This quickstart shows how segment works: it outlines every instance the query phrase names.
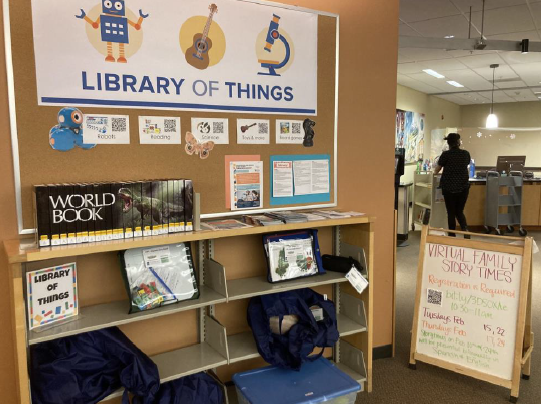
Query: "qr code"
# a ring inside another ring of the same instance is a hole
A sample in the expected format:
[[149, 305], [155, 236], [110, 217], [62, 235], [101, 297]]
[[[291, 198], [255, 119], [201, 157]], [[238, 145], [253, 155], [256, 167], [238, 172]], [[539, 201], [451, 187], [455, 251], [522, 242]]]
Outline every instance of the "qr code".
[[176, 119], [164, 119], [164, 131], [165, 133], [176, 132], [177, 130], [177, 123]]
[[112, 127], [112, 132], [125, 132], [126, 130], [126, 118], [113, 118], [111, 119]]
[[258, 134], [265, 134], [269, 133], [269, 130], [268, 123], [259, 123], [258, 126]]
[[442, 304], [442, 292], [437, 290], [429, 289], [427, 289], [427, 303], [441, 306]]
[[294, 123], [296, 122], [292, 123], [292, 134], [300, 134], [301, 132], [301, 123]]
[[224, 123], [222, 122], [213, 122], [213, 133], [218, 134], [223, 134], [224, 132]]

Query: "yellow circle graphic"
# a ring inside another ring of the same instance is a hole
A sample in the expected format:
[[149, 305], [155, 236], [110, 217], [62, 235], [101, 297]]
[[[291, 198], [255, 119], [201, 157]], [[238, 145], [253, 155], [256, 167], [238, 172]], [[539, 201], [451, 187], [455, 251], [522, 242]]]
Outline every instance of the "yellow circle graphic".
[[[125, 53], [125, 57], [129, 59], [132, 56], [141, 48], [143, 40], [144, 20], [141, 25], [141, 29], [137, 30], [129, 24], [128, 27], [129, 43], [124, 45]], [[104, 56], [107, 56], [107, 42], [101, 40], [101, 27], [95, 28], [84, 20], [80, 22], [85, 24], [87, 37], [92, 46], [100, 53]], [[91, 20], [96, 21], [102, 13], [102, 7], [101, 3], [91, 9], [87, 14], [87, 15]], [[139, 17], [128, 8], [126, 8], [126, 17], [133, 22], [137, 23]], [[119, 56], [119, 43], [113, 43], [112, 46], [113, 56], [118, 59]]]
[[[194, 47], [194, 36], [203, 33], [208, 17], [202, 16], [195, 16], [186, 20], [181, 27], [179, 34], [179, 41], [182, 52], [186, 54], [187, 50]], [[209, 61], [209, 67], [217, 64], [221, 61], [225, 54], [226, 48], [226, 40], [225, 35], [219, 24], [214, 21], [212, 21], [208, 35], [212, 43], [212, 45], [208, 51]]]
[[[280, 63], [286, 58], [286, 49], [284, 43], [279, 39], [275, 40], [275, 41], [270, 52], [266, 51], [265, 49], [268, 28], [264, 28], [257, 36], [255, 44], [255, 51], [258, 61], [264, 60], [267, 61], [274, 61]], [[286, 39], [290, 47], [290, 59], [286, 65], [276, 72], [280, 74], [288, 70], [295, 58], [295, 50], [293, 41], [287, 32], [282, 29], [279, 29], [279, 33]]]

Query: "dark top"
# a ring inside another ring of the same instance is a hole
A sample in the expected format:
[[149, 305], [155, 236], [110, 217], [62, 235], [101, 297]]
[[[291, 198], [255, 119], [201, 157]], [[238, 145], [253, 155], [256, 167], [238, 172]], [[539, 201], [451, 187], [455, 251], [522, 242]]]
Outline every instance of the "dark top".
[[443, 192], [454, 193], [458, 193], [463, 191], [469, 187], [469, 176], [468, 167], [471, 159], [469, 151], [457, 148], [454, 148], [442, 153], [438, 161], [438, 165], [444, 168], [440, 184]]

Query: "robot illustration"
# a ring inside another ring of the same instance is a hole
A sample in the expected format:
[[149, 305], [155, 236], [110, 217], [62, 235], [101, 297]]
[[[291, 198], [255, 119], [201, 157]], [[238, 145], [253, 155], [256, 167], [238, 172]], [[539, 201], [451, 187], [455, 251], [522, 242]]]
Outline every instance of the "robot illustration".
[[83, 131], [82, 127], [83, 121], [83, 114], [79, 109], [72, 107], [67, 107], [60, 110], [57, 117], [58, 123], [49, 131], [49, 145], [55, 150], [64, 151], [68, 151], [77, 146], [84, 149], [90, 149], [96, 146], [95, 144], [85, 144], [83, 141]]
[[125, 44], [129, 44], [128, 24], [132, 26], [137, 30], [140, 30], [143, 20], [149, 16], [149, 14], [144, 14], [140, 8], [139, 13], [140, 17], [136, 23], [125, 17], [126, 13], [125, 4], [125, 0], [102, 0], [102, 13], [95, 22], [88, 17], [83, 9], [80, 9], [81, 14], [74, 17], [83, 19], [95, 29], [97, 29], [101, 26], [101, 38], [103, 42], [107, 42], [107, 55], [104, 61], [111, 62], [115, 62], [113, 54], [113, 43], [118, 43], [119, 51], [119, 56], [116, 62], [123, 63], [128, 63], [125, 54]]

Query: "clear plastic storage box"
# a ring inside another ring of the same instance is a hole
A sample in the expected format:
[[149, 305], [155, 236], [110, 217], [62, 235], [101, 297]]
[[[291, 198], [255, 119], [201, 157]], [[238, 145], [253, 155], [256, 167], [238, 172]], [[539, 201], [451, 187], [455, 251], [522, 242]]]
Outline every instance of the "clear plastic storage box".
[[308, 362], [303, 365], [300, 371], [287, 370], [271, 366], [235, 374], [233, 380], [236, 386], [239, 404], [310, 404], [324, 402], [328, 404], [354, 404], [361, 387], [358, 383], [325, 358], [320, 358], [313, 362]]

